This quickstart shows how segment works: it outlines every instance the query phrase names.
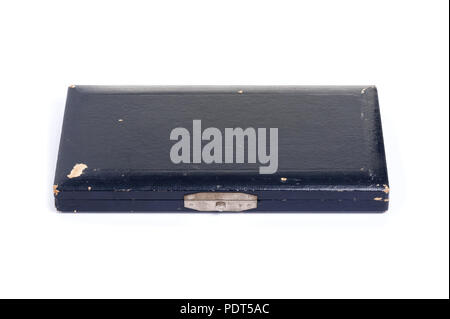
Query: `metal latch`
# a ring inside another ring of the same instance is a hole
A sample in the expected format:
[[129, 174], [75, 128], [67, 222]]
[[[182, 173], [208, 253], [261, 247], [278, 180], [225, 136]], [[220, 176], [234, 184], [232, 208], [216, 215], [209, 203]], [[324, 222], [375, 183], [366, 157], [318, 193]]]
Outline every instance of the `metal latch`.
[[204, 192], [202, 193], [198, 193], [186, 195], [184, 197], [184, 207], [187, 208], [199, 211], [208, 211], [231, 212], [238, 212], [247, 210], [257, 208], [257, 196], [243, 193], [221, 192]]

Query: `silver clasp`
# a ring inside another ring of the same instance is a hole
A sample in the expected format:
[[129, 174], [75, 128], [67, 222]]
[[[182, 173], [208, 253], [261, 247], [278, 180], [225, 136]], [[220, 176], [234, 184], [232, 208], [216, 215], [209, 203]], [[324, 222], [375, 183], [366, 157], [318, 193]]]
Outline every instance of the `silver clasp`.
[[208, 211], [231, 212], [238, 212], [247, 210], [257, 208], [257, 196], [243, 193], [223, 192], [204, 192], [202, 193], [198, 193], [186, 195], [184, 197], [184, 207], [187, 208], [199, 211]]

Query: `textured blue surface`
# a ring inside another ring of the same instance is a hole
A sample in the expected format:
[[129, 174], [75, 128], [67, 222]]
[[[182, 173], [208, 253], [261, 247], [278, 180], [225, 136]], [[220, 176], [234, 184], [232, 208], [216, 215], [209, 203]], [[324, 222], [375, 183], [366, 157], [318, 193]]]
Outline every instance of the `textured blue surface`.
[[[131, 87], [78, 86], [69, 88], [55, 179], [55, 200], [57, 208], [62, 211], [191, 211], [183, 208], [183, 195], [206, 191], [237, 191], [258, 195], [258, 211], [385, 211], [388, 206], [388, 184], [377, 92], [374, 87], [354, 86], [346, 87]], [[169, 140], [170, 131], [177, 126], [191, 129], [194, 119], [201, 119], [203, 128], [214, 127], [222, 130], [227, 127], [279, 128], [279, 169], [275, 174], [261, 175], [257, 172], [260, 164], [173, 164], [168, 154], [174, 142]], [[78, 162], [88, 166], [79, 177], [72, 178], [66, 177]]]

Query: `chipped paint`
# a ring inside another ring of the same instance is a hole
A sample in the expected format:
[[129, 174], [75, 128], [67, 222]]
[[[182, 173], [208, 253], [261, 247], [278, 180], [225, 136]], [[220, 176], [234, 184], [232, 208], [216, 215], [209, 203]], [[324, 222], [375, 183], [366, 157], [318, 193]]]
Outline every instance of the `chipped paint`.
[[375, 197], [374, 200], [377, 201], [381, 201], [384, 199], [381, 197]]
[[282, 177], [280, 178], [281, 182], [286, 182], [287, 180], [287, 178], [286, 177]]
[[77, 86], [73, 85], [70, 85], [69, 88], [75, 88]]
[[69, 178], [74, 178], [78, 177], [82, 175], [84, 170], [88, 167], [86, 164], [82, 163], [78, 163], [76, 164], [75, 164], [71, 171], [69, 175], [66, 176]]
[[121, 119], [118, 119], [118, 122], [123, 122], [125, 120]]
[[363, 88], [360, 93], [363, 94], [365, 94], [366, 90], [371, 89], [369, 88], [374, 88], [374, 86], [368, 86], [370, 87]]
[[88, 186], [88, 191], [91, 191], [92, 187], [90, 186]]
[[390, 190], [389, 186], [385, 184], [384, 185], [383, 184], [384, 188], [383, 192], [387, 194], [389, 194]]
[[57, 196], [58, 195], [60, 191], [58, 189], [58, 185], [56, 184], [57, 185], [53, 185], [53, 190], [54, 196]]
[[243, 90], [240, 90], [236, 92], [239, 94], [243, 94], [244, 93]]

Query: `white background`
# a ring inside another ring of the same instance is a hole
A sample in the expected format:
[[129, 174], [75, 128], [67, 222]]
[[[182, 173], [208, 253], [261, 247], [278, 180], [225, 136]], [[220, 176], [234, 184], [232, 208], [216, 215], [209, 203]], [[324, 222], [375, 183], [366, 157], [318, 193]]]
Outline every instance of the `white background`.
[[[448, 177], [449, 83], [448, 1], [244, 1], [1, 1], [0, 6], [0, 104], [1, 108], [0, 259], [0, 297], [128, 297], [191, 298], [198, 297], [335, 298], [449, 297], [449, 181]], [[54, 210], [52, 187], [67, 87], [71, 84], [281, 84], [300, 85], [323, 84], [373, 84], [378, 85], [391, 187], [391, 208], [386, 214], [100, 214], [61, 214]]]

